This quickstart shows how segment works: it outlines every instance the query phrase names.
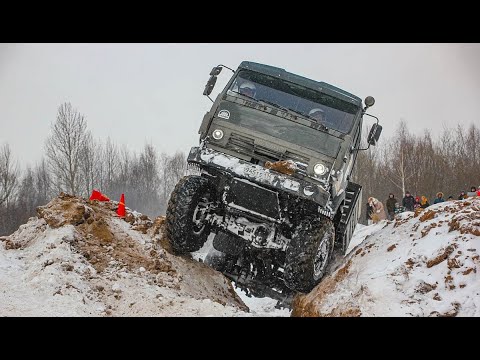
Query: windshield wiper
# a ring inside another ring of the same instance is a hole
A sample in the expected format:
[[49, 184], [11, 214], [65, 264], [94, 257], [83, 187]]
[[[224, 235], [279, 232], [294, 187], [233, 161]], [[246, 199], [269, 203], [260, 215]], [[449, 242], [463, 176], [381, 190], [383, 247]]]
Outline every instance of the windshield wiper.
[[274, 106], [276, 108], [286, 111], [290, 110], [289, 109], [282, 106], [274, 102], [268, 100], [262, 99], [257, 100], [260, 102], [261, 102]]
[[243, 94], [237, 91], [233, 90], [228, 90], [235, 93], [236, 93], [240, 95], [248, 98], [253, 100], [257, 102], [259, 102], [259, 100], [255, 99], [255, 98], [245, 94]]
[[288, 108], [288, 110], [305, 118], [309, 120], [313, 123], [311, 127], [315, 128], [316, 129], [320, 129], [328, 132], [329, 128], [324, 125], [317, 120], [306, 114], [302, 113], [290, 108]]

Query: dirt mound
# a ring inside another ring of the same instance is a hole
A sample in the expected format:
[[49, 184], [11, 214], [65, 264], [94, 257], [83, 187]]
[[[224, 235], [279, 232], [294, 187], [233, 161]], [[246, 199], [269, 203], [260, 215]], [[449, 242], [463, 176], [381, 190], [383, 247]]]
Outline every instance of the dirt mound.
[[[15, 233], [7, 237], [0, 238], [4, 245], [0, 253], [0, 287], [2, 283], [2, 258], [5, 263], [6, 274], [19, 261], [25, 272], [30, 273], [32, 282], [25, 281], [25, 293], [28, 287], [37, 289], [39, 281], [50, 281], [59, 285], [49, 294], [43, 294], [46, 303], [55, 303], [53, 298], [66, 297], [80, 309], [73, 315], [119, 316], [126, 315], [171, 316], [214, 315], [219, 313], [217, 307], [225, 308], [224, 314], [233, 314], [239, 312], [248, 312], [248, 308], [237, 295], [228, 279], [207, 266], [191, 259], [172, 255], [165, 248], [166, 241], [163, 236], [164, 217], [158, 217], [152, 221], [146, 216], [126, 209], [127, 213], [124, 220], [115, 215], [118, 203], [114, 201], [106, 202], [90, 201], [63, 193], [48, 204], [37, 209], [38, 218], [32, 218]], [[6, 299], [0, 297], [0, 315], [15, 315], [15, 300], [12, 295]], [[68, 313], [59, 308], [57, 315], [64, 315]], [[40, 315], [48, 314], [48, 310], [40, 311]], [[76, 302], [81, 294], [81, 304]], [[71, 295], [72, 290], [80, 294]]]

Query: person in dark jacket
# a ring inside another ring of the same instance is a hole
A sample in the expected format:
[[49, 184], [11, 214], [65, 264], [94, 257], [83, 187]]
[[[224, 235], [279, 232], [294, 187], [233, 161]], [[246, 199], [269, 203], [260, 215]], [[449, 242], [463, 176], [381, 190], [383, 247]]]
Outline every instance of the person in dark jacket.
[[467, 198], [467, 196], [465, 192], [465, 191], [462, 190], [458, 198], [458, 200], [462, 200]]
[[392, 192], [391, 194], [390, 192], [389, 197], [386, 202], [387, 214], [387, 216], [388, 220], [392, 220], [394, 219], [395, 209], [395, 205], [397, 202], [397, 200]]
[[402, 206], [406, 208], [404, 209], [407, 211], [414, 211], [414, 206], [415, 200], [408, 190], [405, 194], [405, 196], [402, 201]]
[[437, 196], [435, 200], [434, 199], [434, 204], [441, 203], [441, 202], [445, 202], [445, 200], [443, 198], [443, 192], [439, 192], [435, 195]]

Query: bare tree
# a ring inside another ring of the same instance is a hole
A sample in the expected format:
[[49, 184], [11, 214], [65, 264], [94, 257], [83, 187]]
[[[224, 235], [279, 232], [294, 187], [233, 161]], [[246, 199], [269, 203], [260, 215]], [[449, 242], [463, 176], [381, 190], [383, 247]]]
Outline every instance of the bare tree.
[[54, 195], [51, 187], [52, 181], [48, 168], [47, 163], [43, 157], [40, 162], [35, 168], [34, 172], [35, 180], [35, 187], [38, 193], [38, 201], [39, 205], [46, 204]]
[[118, 172], [120, 169], [120, 164], [119, 153], [116, 145], [111, 141], [109, 136], [106, 141], [105, 146], [103, 153], [102, 162], [104, 168], [102, 182], [103, 182], [102, 186], [105, 187], [106, 191], [109, 192], [114, 189], [113, 188], [114, 179], [118, 176]]
[[48, 159], [50, 168], [55, 177], [57, 189], [67, 191], [74, 195], [78, 193], [80, 185], [79, 174], [80, 161], [83, 147], [84, 147], [88, 137], [87, 124], [84, 116], [74, 109], [70, 103], [65, 103], [60, 105], [55, 123], [52, 124], [52, 134], [48, 138], [46, 142], [46, 155]]
[[100, 177], [98, 172], [99, 154], [101, 147], [100, 145], [96, 143], [92, 136], [89, 132], [86, 132], [83, 144], [80, 149], [79, 169], [80, 171], [79, 183], [82, 184], [83, 192], [85, 194], [89, 194], [92, 190], [98, 184]]
[[160, 160], [161, 171], [162, 177], [160, 186], [162, 191], [161, 196], [161, 205], [160, 209], [161, 213], [165, 213], [167, 205], [170, 195], [173, 190], [179, 179], [186, 175], [187, 169], [186, 157], [184, 153], [178, 151], [172, 156], [162, 153]]
[[11, 150], [8, 144], [4, 144], [0, 149], [0, 207], [3, 203], [8, 206], [9, 203], [13, 198], [18, 185], [18, 179], [19, 173], [18, 166], [12, 158]]
[[414, 164], [412, 164], [411, 158], [413, 153], [414, 145], [413, 137], [408, 132], [406, 123], [402, 120], [400, 123], [396, 132], [396, 138], [391, 141], [388, 146], [383, 158], [384, 162], [383, 171], [385, 177], [389, 182], [402, 191], [402, 197], [405, 196], [407, 181], [412, 178], [416, 169]]

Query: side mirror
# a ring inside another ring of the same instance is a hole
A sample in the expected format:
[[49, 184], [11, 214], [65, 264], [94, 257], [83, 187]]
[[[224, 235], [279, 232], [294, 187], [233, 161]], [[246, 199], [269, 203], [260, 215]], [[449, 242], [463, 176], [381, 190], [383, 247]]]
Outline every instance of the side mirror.
[[367, 143], [371, 145], [375, 146], [379, 139], [380, 135], [382, 131], [382, 126], [377, 123], [372, 126], [372, 127], [367, 138]]
[[[205, 87], [203, 94], [207, 96], [210, 95], [216, 83], [217, 79], [216, 75], [211, 75]], [[213, 73], [213, 70], [212, 71]]]
[[210, 75], [211, 76], [215, 76], [219, 75], [222, 70], [222, 67], [220, 66], [216, 66], [218, 67], [215, 67], [211, 70]]

